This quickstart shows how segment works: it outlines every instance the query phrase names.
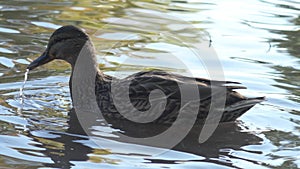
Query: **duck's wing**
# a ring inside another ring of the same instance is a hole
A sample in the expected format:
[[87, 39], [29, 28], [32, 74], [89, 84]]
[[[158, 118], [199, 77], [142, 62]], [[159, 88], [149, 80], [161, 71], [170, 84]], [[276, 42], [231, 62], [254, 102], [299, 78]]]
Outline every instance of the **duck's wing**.
[[[225, 98], [224, 116], [223, 121], [230, 121], [234, 120], [257, 103], [263, 100], [263, 98], [247, 98], [234, 91], [236, 89], [245, 89], [245, 87], [240, 85], [240, 83], [228, 81], [212, 81], [207, 79], [182, 76], [182, 75], [168, 73], [163, 71], [154, 70], [152, 71], [148, 71], [140, 72], [116, 81], [116, 87], [114, 89], [114, 101], [122, 106], [116, 109], [120, 110], [131, 111], [129, 104], [133, 105], [137, 109], [142, 112], [149, 110], [153, 106], [159, 108], [155, 110], [161, 110], [164, 101], [166, 101], [164, 111], [159, 121], [167, 123], [176, 119], [178, 112], [182, 108], [182, 103], [192, 105], [196, 102], [199, 102], [194, 105], [200, 105], [198, 119], [205, 119], [210, 108], [212, 95], [217, 95], [217, 100], [213, 101], [218, 104], [220, 98]], [[187, 91], [181, 91], [180, 85], [192, 85], [190, 92], [198, 92], [199, 96], [196, 100], [192, 97], [188, 97], [182, 98], [182, 93]], [[151, 105], [152, 98], [150, 96], [155, 89], [162, 91], [165, 95], [154, 98], [155, 102]], [[130, 102], [125, 101], [129, 95]], [[192, 88], [196, 86], [196, 89]], [[229, 115], [225, 114], [229, 112]]]
[[[168, 95], [173, 98], [180, 98], [180, 90], [179, 85], [195, 85], [198, 87], [198, 91], [201, 96], [201, 100], [211, 97], [211, 91], [213, 90], [217, 92], [223, 90], [227, 92], [231, 92], [235, 89], [246, 89], [246, 87], [242, 86], [238, 82], [226, 81], [221, 81], [211, 80], [203, 78], [199, 78], [189, 77], [177, 74], [169, 73], [164, 71], [156, 70], [151, 71], [147, 71], [139, 72], [121, 80], [125, 82], [130, 81], [131, 86], [130, 87], [130, 93], [133, 94], [135, 93], [136, 97], [141, 96], [146, 91], [150, 91], [155, 89], [159, 89]], [[244, 96], [239, 96], [242, 97]]]

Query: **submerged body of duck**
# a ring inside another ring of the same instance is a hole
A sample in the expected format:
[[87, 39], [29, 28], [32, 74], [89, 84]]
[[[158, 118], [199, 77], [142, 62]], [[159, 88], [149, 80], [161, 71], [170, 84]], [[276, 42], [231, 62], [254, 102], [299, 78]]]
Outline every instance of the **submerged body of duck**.
[[[132, 107], [141, 112], [147, 112], [153, 105], [159, 112], [161, 107], [163, 110], [159, 117], [155, 117], [151, 123], [169, 124], [175, 121], [181, 108], [187, 105], [195, 104], [197, 107], [191, 107], [188, 111], [192, 112], [197, 110], [196, 120], [201, 123], [206, 119], [212, 107], [212, 103], [217, 103], [225, 97], [222, 107], [214, 106], [221, 110], [222, 115], [220, 121], [227, 122], [235, 120], [256, 104], [264, 100], [264, 97], [252, 98], [247, 98], [234, 91], [236, 89], [241, 89], [245, 87], [235, 85], [240, 83], [225, 81], [215, 81], [199, 78], [186, 77], [181, 75], [168, 73], [164, 71], [158, 70], [145, 71], [136, 73], [123, 79], [117, 79], [104, 74], [95, 66], [96, 71], [95, 84], [95, 94], [98, 105], [104, 117], [120, 119], [125, 119], [124, 115], [117, 110], [127, 111], [131, 111]], [[94, 48], [87, 34], [80, 29], [73, 26], [63, 26], [55, 31], [50, 38], [47, 48], [42, 55], [28, 66], [30, 70], [56, 59], [64, 60], [71, 64], [72, 68], [72, 76], [75, 68], [76, 62], [82, 48], [87, 45], [87, 53], [85, 59], [89, 60], [97, 66]], [[199, 94], [199, 99], [183, 97], [179, 86], [190, 85], [196, 86], [196, 93]], [[117, 96], [122, 94], [122, 87], [129, 84], [128, 93], [131, 105], [128, 105], [128, 102], [122, 104], [122, 97]], [[165, 98], [156, 98], [157, 101], [152, 103], [149, 99], [152, 91], [157, 89], [164, 93]], [[140, 113], [141, 118], [149, 118], [158, 114], [150, 114]], [[72, 77], [70, 78], [70, 89], [72, 92]], [[112, 81], [118, 86], [112, 89]], [[116, 102], [121, 105], [116, 107]], [[165, 100], [165, 103], [159, 99]], [[157, 103], [157, 105], [152, 104]]]

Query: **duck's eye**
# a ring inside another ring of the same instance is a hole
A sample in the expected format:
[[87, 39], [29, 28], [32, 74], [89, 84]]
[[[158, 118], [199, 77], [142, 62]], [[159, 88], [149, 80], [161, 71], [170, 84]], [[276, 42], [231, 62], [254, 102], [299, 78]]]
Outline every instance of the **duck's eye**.
[[55, 44], [62, 42], [66, 40], [68, 40], [63, 38], [61, 39], [57, 39], [55, 40]]

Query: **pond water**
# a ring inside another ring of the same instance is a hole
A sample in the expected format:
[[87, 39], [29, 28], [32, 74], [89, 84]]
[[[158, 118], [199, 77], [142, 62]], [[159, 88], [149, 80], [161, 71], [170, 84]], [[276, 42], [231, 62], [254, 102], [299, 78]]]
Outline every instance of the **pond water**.
[[[300, 2], [296, 0], [263, 0], [241, 1], [225, 0], [221, 1], [173, 0], [104, 0], [100, 1], [82, 0], [49, 0], [37, 1], [25, 0], [19, 1], [12, 0], [0, 2], [0, 168], [32, 169], [37, 168], [201, 168], [300, 168]], [[102, 126], [90, 126], [99, 134], [96, 138], [104, 147], [100, 147], [84, 134], [73, 113], [68, 83], [71, 69], [69, 65], [61, 61], [55, 61], [30, 72], [24, 91], [25, 95], [23, 110], [19, 98], [19, 92], [22, 85], [27, 65], [43, 51], [52, 32], [59, 27], [68, 24], [72, 24], [82, 28], [90, 35], [96, 47], [100, 69], [109, 75], [124, 76], [144, 69], [159, 68], [167, 71], [183, 74], [190, 72], [199, 77], [210, 77], [206, 70], [215, 68], [206, 68], [190, 54], [182, 44], [195, 44], [199, 38], [211, 40], [211, 46], [216, 52], [226, 80], [241, 82], [249, 89], [238, 91], [247, 96], [266, 96], [267, 100], [257, 105], [233, 123], [222, 124], [206, 142], [200, 144], [197, 140], [201, 129], [194, 131], [172, 150], [166, 150], [159, 154], [154, 155], [150, 152], [161, 148], [134, 144], [113, 140], [116, 129], [106, 128]]]

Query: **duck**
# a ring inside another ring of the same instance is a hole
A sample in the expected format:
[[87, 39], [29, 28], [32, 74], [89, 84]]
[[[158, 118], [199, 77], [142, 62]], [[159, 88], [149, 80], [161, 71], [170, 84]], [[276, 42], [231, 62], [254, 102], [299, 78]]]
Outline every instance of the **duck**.
[[[48, 44], [44, 52], [27, 66], [27, 69], [31, 70], [57, 59], [67, 61], [71, 66], [72, 70], [69, 83], [73, 105], [75, 97], [72, 93], [74, 89], [74, 79], [76, 72], [76, 65], [80, 61], [88, 61], [93, 66], [84, 67], [80, 67], [79, 73], [85, 69], [92, 69], [95, 71], [94, 84], [94, 92], [97, 105], [104, 117], [117, 120], [124, 119], [128, 119], [139, 116], [139, 118], [134, 118], [135, 122], [151, 123], [156, 124], [173, 124], [178, 118], [180, 113], [184, 108], [186, 117], [195, 118], [195, 122], [202, 123], [208, 118], [209, 114], [212, 110], [216, 110], [214, 116], [219, 117], [219, 123], [233, 122], [254, 106], [266, 99], [262, 97], [249, 98], [238, 93], [236, 89], [247, 89], [238, 82], [211, 80], [205, 78], [191, 77], [185, 76], [156, 69], [138, 72], [123, 78], [118, 78], [104, 74], [99, 68], [96, 59], [96, 52], [93, 44], [89, 36], [84, 30], [72, 25], [67, 25], [59, 28], [50, 36]], [[87, 73], [81, 73], [79, 78], [87, 76]], [[125, 101], [124, 97], [128, 97], [129, 101]], [[88, 88], [89, 86], [82, 85], [83, 88]], [[83, 85], [85, 80], [80, 80]], [[138, 113], [131, 113], [133, 110]], [[80, 55], [84, 55], [80, 60]], [[89, 102], [84, 103], [89, 105]]]

